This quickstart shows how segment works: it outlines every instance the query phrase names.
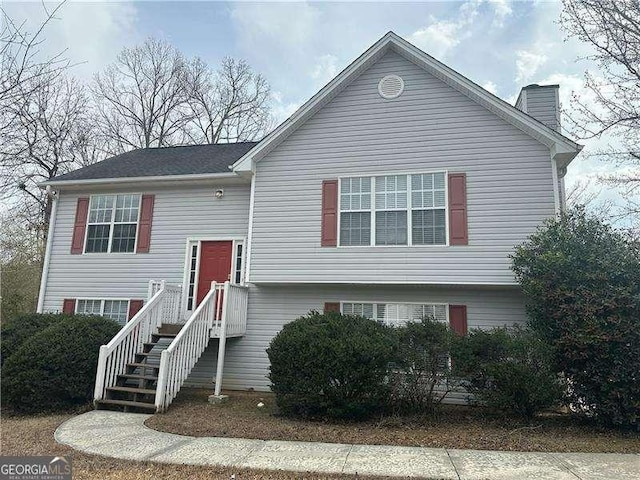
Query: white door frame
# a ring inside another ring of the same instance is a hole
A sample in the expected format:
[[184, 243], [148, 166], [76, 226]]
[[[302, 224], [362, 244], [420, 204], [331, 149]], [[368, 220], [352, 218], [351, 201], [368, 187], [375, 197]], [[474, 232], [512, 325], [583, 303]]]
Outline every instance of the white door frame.
[[235, 283], [234, 273], [235, 273], [235, 265], [238, 245], [243, 245], [241, 265], [241, 284], [243, 280], [242, 270], [244, 267], [246, 252], [244, 245], [246, 245], [246, 237], [234, 236], [196, 236], [194, 237], [186, 237], [185, 256], [183, 276], [183, 289], [181, 310], [185, 319], [188, 319], [193, 312], [194, 306], [192, 306], [192, 310], [188, 310], [189, 284], [189, 276], [191, 272], [190, 266], [193, 246], [197, 246], [196, 261], [193, 298], [195, 303], [197, 296], [200, 264], [201, 260], [201, 248], [202, 242], [214, 242], [219, 241], [232, 242], [232, 249], [230, 267], [230, 282]]

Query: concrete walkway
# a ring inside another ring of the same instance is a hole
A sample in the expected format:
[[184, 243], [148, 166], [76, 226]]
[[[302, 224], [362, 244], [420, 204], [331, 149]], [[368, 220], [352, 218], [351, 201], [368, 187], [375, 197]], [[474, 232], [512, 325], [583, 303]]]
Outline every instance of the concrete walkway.
[[640, 479], [640, 454], [543, 453], [484, 451], [392, 446], [379, 446], [201, 437], [189, 437], [160, 432], [147, 428], [143, 423], [151, 415], [100, 411], [93, 411], [71, 419], [61, 425], [55, 432], [55, 440], [87, 453], [116, 458], [179, 464], [218, 465], [246, 468], [352, 474], [460, 480], [464, 479], [537, 480], [601, 480], [608, 479], [623, 480]]

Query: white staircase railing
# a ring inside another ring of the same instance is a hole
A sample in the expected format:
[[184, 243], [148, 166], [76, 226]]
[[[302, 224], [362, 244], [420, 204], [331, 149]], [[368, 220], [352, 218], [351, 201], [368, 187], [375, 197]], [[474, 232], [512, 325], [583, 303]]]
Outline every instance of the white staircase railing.
[[226, 301], [225, 306], [226, 322], [225, 329], [220, 333], [227, 337], [232, 337], [245, 334], [246, 329], [246, 325], [248, 301], [249, 289], [247, 286], [232, 284], [225, 282], [225, 297]]
[[133, 363], [136, 354], [143, 352], [144, 344], [150, 342], [152, 334], [156, 333], [161, 323], [166, 322], [164, 316], [167, 303], [173, 303], [176, 290], [180, 291], [179, 287], [168, 285], [162, 282], [139, 312], [119, 331], [108, 344], [100, 347], [94, 395], [94, 401], [102, 400], [105, 396], [106, 388], [115, 386], [119, 374], [125, 373], [127, 363]]
[[162, 412], [170, 405], [194, 366], [206, 348], [210, 339], [210, 332], [214, 323], [222, 313], [221, 308], [222, 289], [217, 288], [216, 282], [212, 282], [211, 289], [182, 328], [176, 337], [171, 343], [168, 348], [161, 353], [160, 364], [155, 400], [156, 411]]
[[157, 291], [164, 289], [166, 293], [163, 309], [163, 323], [168, 324], [178, 324], [183, 323], [181, 312], [182, 289], [180, 285], [172, 285], [168, 284], [163, 280], [152, 280], [149, 282], [148, 299], [149, 301]]

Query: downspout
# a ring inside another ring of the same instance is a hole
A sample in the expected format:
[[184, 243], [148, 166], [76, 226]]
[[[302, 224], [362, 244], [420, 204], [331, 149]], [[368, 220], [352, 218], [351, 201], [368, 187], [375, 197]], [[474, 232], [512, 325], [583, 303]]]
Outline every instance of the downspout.
[[256, 177], [255, 166], [252, 159], [252, 173], [250, 195], [249, 222], [248, 222], [247, 247], [245, 253], [246, 257], [245, 262], [245, 271], [244, 280], [247, 285], [250, 281], [250, 265], [251, 261], [252, 239], [253, 221], [254, 211], [255, 189], [255, 181]]
[[49, 186], [47, 188], [47, 195], [52, 196], [52, 207], [49, 221], [49, 225], [44, 259], [37, 306], [37, 313], [42, 313], [44, 304], [47, 281], [48, 277], [51, 252], [53, 241], [55, 221], [57, 213], [58, 199], [58, 193], [51, 190]]

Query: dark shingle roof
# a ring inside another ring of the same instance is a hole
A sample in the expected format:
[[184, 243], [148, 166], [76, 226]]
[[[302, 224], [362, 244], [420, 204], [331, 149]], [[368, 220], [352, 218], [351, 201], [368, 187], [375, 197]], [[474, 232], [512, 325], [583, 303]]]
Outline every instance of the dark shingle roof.
[[241, 143], [215, 144], [141, 149], [127, 152], [104, 160], [92, 165], [55, 177], [53, 181], [88, 180], [99, 179], [199, 174], [230, 173], [229, 167], [257, 144], [257, 142], [243, 142]]

